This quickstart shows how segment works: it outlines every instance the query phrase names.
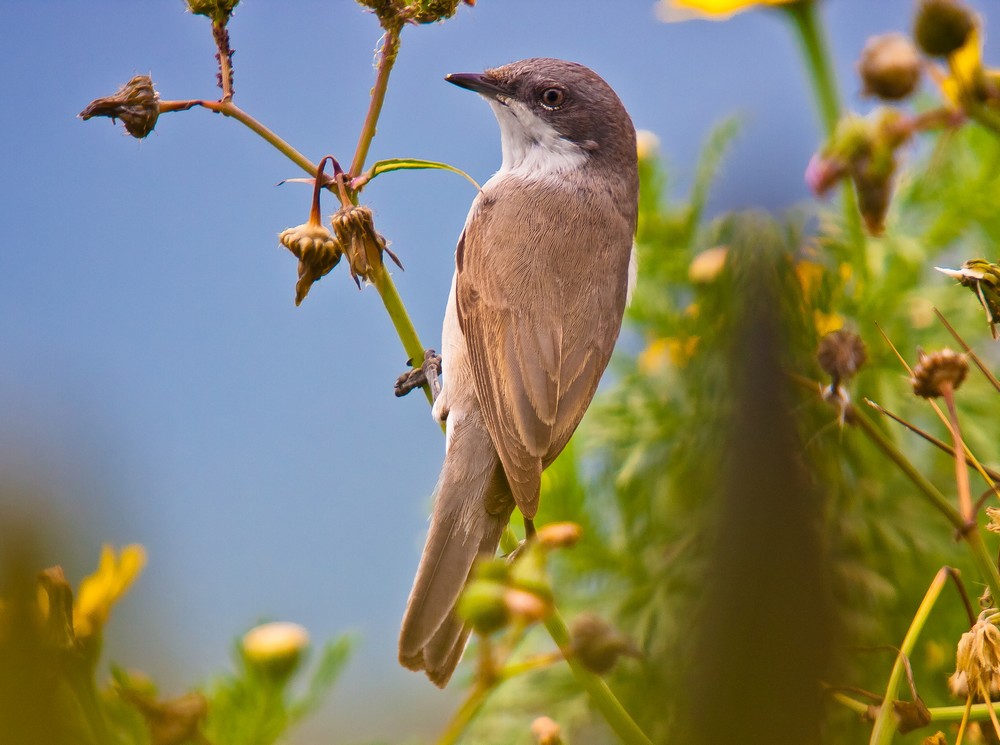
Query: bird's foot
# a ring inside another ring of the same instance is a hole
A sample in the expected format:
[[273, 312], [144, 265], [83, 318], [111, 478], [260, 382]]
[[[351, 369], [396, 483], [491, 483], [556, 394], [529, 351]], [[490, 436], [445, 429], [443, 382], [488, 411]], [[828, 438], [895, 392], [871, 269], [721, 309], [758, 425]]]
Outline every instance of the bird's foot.
[[516, 562], [521, 555], [528, 550], [531, 545], [536, 539], [536, 532], [533, 520], [528, 518], [524, 518], [525, 532], [525, 539], [521, 540], [513, 551], [506, 555], [506, 560], [509, 565]]
[[[435, 400], [440, 392], [441, 358], [433, 349], [429, 349], [425, 352], [423, 362], [420, 367], [415, 367], [399, 376], [394, 385], [394, 392], [397, 397], [406, 396], [410, 391], [428, 384]], [[412, 359], [406, 363], [412, 365]]]

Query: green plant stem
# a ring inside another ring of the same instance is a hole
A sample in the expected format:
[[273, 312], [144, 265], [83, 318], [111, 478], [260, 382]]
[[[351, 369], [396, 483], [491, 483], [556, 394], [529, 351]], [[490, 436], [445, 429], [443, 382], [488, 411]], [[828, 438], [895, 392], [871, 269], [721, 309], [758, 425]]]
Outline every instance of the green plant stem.
[[481, 684], [477, 682], [438, 740], [436, 745], [451, 745], [459, 739], [467, 727], [479, 712], [486, 701], [494, 686]]
[[[782, 7], [791, 20], [800, 51], [810, 78], [811, 85], [825, 135], [828, 139], [835, 131], [841, 112], [841, 105], [836, 78], [821, 21], [818, 14], [818, 2], [814, 0], [801, 0]], [[863, 248], [866, 242], [857, 205], [857, 201], [850, 179], [844, 179], [842, 191], [844, 215], [848, 230], [856, 245]]]
[[832, 135], [839, 119], [841, 107], [835, 76], [830, 60], [829, 51], [817, 12], [817, 3], [813, 0], [800, 0], [783, 7], [792, 20], [796, 33], [796, 37], [809, 74], [824, 130], [827, 136]]
[[554, 608], [552, 613], [545, 619], [544, 624], [550, 635], [559, 647], [577, 680], [587, 692], [594, 703], [612, 729], [625, 744], [632, 745], [651, 745], [651, 741], [639, 727], [627, 712], [602, 678], [589, 670], [572, 653], [570, 633], [562, 617]]
[[372, 140], [376, 132], [377, 124], [385, 98], [390, 74], [396, 60], [400, 45], [401, 24], [386, 28], [376, 73], [376, 79], [372, 90], [369, 108], [362, 127], [355, 153], [349, 172], [350, 176], [361, 176]]
[[889, 457], [929, 500], [953, 525], [968, 546], [982, 578], [988, 586], [994, 598], [1000, 598], [1000, 573], [995, 562], [990, 556], [976, 526], [965, 521], [959, 512], [940, 491], [913, 466], [910, 462], [867, 417], [855, 408], [851, 406], [848, 421], [858, 426], [885, 455]]
[[931, 583], [904, 637], [891, 672], [884, 697], [874, 724], [869, 745], [884, 745], [891, 741], [896, 731], [896, 718], [893, 703], [896, 699], [898, 688], [905, 675], [905, 665], [904, 658], [909, 658], [926, 621], [948, 579], [949, 571], [947, 567], [943, 567], [937, 573]]

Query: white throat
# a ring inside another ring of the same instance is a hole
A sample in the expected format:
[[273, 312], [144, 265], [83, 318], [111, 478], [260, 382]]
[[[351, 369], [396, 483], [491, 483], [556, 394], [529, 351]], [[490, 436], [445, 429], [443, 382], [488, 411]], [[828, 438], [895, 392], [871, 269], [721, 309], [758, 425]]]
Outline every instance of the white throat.
[[542, 178], [555, 176], [583, 167], [588, 154], [576, 144], [561, 137], [557, 131], [520, 101], [508, 99], [503, 103], [487, 97], [499, 123], [501, 132], [502, 164], [498, 175], [513, 175], [525, 178]]

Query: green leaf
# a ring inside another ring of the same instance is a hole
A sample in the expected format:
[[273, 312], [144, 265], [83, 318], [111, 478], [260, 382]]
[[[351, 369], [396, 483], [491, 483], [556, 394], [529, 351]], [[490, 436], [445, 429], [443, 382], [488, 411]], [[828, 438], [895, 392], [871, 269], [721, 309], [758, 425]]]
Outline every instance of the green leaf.
[[288, 709], [290, 722], [297, 722], [317, 708], [322, 702], [325, 695], [335, 683], [347, 662], [355, 645], [356, 639], [348, 633], [327, 643], [324, 648], [303, 696], [291, 704]]
[[467, 173], [457, 168], [445, 163], [426, 160], [407, 158], [395, 158], [377, 161], [368, 172], [368, 181], [383, 173], [399, 170], [411, 170], [428, 169], [449, 171], [463, 177], [479, 190], [481, 189], [480, 185]]

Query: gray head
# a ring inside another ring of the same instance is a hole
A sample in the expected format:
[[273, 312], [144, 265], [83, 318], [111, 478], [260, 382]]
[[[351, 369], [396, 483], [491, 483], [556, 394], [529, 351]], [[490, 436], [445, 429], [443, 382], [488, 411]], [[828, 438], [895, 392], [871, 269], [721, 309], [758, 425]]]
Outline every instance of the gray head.
[[602, 78], [584, 65], [551, 58], [534, 58], [516, 62], [480, 73], [460, 73], [448, 75], [446, 81], [484, 95], [494, 110], [501, 128], [504, 163], [503, 171], [521, 171], [539, 175], [571, 170], [587, 165], [624, 171], [623, 175], [634, 174], [636, 158], [635, 129], [627, 112], [616, 94]]

